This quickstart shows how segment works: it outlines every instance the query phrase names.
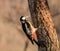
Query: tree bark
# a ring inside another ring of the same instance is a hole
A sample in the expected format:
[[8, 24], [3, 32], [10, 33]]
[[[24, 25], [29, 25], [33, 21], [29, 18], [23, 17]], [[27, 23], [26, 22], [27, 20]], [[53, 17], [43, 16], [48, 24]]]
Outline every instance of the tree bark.
[[52, 19], [51, 13], [50, 13], [48, 5], [47, 0], [28, 0], [29, 7], [31, 15], [32, 20], [34, 27], [38, 28], [37, 32], [36, 33], [38, 41], [38, 42], [40, 45], [38, 48], [39, 51], [58, 51], [59, 46], [57, 34], [52, 20], [51, 17]]

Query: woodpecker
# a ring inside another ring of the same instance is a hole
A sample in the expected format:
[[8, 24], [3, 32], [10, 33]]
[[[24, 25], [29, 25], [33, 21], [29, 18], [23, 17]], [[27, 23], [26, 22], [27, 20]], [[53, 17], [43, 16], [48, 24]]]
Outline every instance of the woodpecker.
[[38, 46], [38, 43], [35, 39], [35, 33], [37, 29], [38, 28], [34, 28], [30, 22], [25, 18], [27, 17], [21, 16], [20, 19], [20, 23], [21, 21], [22, 28], [28, 38], [32, 43], [33, 45], [34, 43], [35, 42]]

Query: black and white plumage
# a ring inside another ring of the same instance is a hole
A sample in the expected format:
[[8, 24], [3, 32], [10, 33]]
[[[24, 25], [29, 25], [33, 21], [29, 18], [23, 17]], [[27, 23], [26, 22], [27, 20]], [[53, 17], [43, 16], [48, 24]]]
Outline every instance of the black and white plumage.
[[34, 43], [35, 42], [38, 46], [38, 42], [34, 39], [35, 32], [37, 29], [32, 26], [31, 23], [26, 20], [26, 17], [22, 16], [20, 18], [20, 23], [21, 21], [22, 28], [28, 38], [32, 43], [33, 45]]
[[22, 26], [22, 28], [26, 35], [30, 40], [33, 44], [33, 41], [31, 35], [31, 29], [30, 24], [29, 24], [24, 16], [21, 16], [20, 19]]

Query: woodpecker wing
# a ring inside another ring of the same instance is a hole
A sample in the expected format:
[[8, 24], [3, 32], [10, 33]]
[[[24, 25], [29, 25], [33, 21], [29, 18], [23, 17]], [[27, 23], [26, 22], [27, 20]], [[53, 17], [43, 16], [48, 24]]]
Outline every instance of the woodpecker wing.
[[24, 23], [22, 25], [23, 30], [28, 38], [32, 43], [33, 44], [34, 44], [31, 36], [31, 31], [30, 26], [28, 22]]

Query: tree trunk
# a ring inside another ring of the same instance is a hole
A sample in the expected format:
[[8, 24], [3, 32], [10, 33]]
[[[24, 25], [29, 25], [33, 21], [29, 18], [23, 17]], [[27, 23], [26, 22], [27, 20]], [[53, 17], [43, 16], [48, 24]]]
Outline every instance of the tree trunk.
[[52, 20], [51, 17], [52, 17], [50, 12], [49, 9], [47, 2], [47, 0], [28, 0], [29, 7], [31, 15], [32, 20], [34, 27], [38, 27], [38, 29], [36, 33], [38, 40], [38, 42], [40, 45], [38, 48], [39, 51], [58, 51], [59, 46], [57, 34]]

